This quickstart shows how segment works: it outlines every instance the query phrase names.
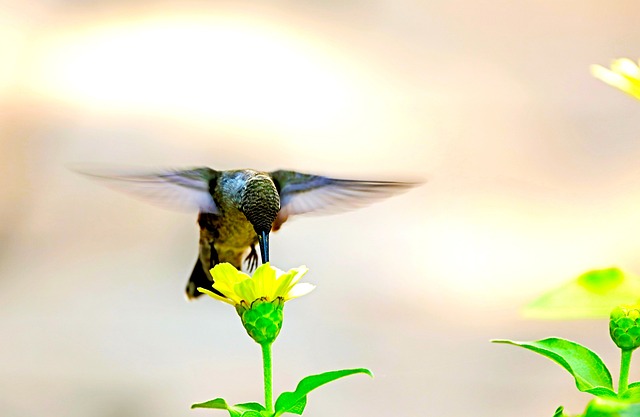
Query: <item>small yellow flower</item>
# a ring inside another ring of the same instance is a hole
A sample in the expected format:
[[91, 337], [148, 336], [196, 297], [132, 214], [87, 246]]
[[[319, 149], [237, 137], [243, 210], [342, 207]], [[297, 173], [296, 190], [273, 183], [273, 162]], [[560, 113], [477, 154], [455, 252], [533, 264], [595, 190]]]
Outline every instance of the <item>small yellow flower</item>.
[[608, 84], [617, 88], [627, 93], [640, 100], [640, 68], [635, 62], [627, 58], [620, 58], [612, 62], [610, 70], [599, 65], [591, 65], [591, 71], [592, 75]]
[[305, 295], [312, 291], [316, 286], [306, 283], [298, 283], [308, 270], [305, 266], [291, 269], [286, 273], [266, 263], [257, 268], [252, 277], [238, 270], [229, 263], [217, 264], [210, 272], [214, 280], [213, 288], [223, 294], [224, 297], [204, 288], [198, 288], [198, 290], [216, 299], [236, 306], [242, 304], [249, 305], [259, 299], [270, 302], [280, 298], [285, 301]]
[[245, 329], [252, 339], [263, 346], [272, 344], [277, 337], [282, 327], [284, 302], [311, 292], [316, 287], [307, 283], [299, 283], [299, 279], [309, 270], [304, 266], [292, 269], [285, 273], [267, 263], [262, 265], [250, 276], [238, 270], [229, 263], [217, 264], [210, 272], [214, 280], [213, 288], [222, 294], [222, 296], [204, 288], [197, 288], [202, 292], [207, 294], [213, 298], [231, 304], [235, 307]]

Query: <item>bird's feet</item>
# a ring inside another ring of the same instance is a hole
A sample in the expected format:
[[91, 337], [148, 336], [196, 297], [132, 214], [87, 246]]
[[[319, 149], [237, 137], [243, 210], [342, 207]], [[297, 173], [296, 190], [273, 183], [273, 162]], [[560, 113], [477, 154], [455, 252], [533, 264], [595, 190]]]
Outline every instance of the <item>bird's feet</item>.
[[249, 273], [250, 272], [256, 269], [258, 265], [259, 260], [258, 255], [258, 253], [255, 245], [251, 245], [249, 255], [245, 258], [245, 263]]

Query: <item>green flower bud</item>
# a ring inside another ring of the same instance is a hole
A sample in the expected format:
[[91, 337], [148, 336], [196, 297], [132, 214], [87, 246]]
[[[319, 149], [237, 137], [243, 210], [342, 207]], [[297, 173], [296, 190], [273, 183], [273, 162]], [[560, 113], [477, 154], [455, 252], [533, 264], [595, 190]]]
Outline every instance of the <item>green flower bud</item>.
[[634, 350], [640, 346], [640, 305], [628, 306], [624, 304], [613, 309], [610, 316], [610, 322], [609, 326], [611, 338], [618, 347], [623, 350]]
[[283, 319], [283, 310], [284, 300], [281, 296], [270, 302], [265, 298], [260, 298], [254, 301], [249, 305], [244, 302], [236, 305], [236, 309], [249, 336], [260, 344], [269, 344], [273, 343], [281, 330]]

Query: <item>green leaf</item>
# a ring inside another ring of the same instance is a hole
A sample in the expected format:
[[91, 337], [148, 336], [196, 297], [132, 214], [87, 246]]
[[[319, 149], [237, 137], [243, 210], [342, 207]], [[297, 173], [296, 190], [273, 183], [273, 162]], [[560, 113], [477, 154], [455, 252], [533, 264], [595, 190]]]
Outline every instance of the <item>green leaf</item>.
[[[297, 402], [291, 406], [290, 406], [286, 412], [299, 415], [302, 415], [307, 403], [307, 396], [305, 395]], [[292, 393], [282, 393], [285, 394], [284, 399], [283, 401], [287, 402], [286, 398], [289, 396], [286, 394], [294, 394]], [[292, 396], [291, 400], [295, 402], [295, 400]], [[279, 398], [283, 397], [281, 395]]]
[[623, 392], [620, 398], [627, 401], [632, 402], [640, 402], [640, 382], [636, 382], [629, 385], [627, 390]]
[[325, 373], [309, 376], [302, 379], [298, 384], [294, 392], [283, 392], [276, 401], [275, 406], [276, 416], [286, 413], [302, 414], [306, 405], [307, 399], [306, 397], [309, 392], [325, 384], [340, 378], [354, 374], [363, 373], [373, 377], [372, 373], [368, 369], [362, 368], [351, 369], [325, 372]]
[[531, 350], [544, 356], [554, 361], [559, 364], [564, 368], [574, 377], [577, 388], [581, 391], [605, 398], [613, 398], [617, 397], [613, 389], [611, 374], [601, 359], [592, 351], [580, 344], [563, 339], [557, 338], [549, 338], [538, 341], [530, 342], [519, 342], [507, 340], [493, 340], [494, 343], [504, 343], [522, 347]]
[[243, 410], [263, 411], [266, 409], [265, 408], [262, 404], [254, 402], [250, 402], [246, 403], [239, 403], [232, 407]]
[[219, 398], [201, 403], [194, 404], [190, 407], [193, 409], [198, 408], [223, 409], [229, 411], [230, 417], [261, 417], [260, 412], [265, 410], [264, 406], [258, 403], [253, 402], [237, 404], [233, 406], [228, 405], [224, 399], [220, 398]]
[[553, 416], [554, 417], [563, 417], [567, 416], [564, 414], [564, 408], [563, 406], [559, 406], [556, 410]]
[[640, 405], [618, 400], [608, 400], [597, 398], [589, 403], [583, 417], [636, 417], [640, 415]]
[[609, 268], [589, 271], [580, 275], [577, 279], [577, 283], [590, 292], [598, 294], [606, 294], [622, 284], [624, 280], [624, 273], [618, 268]]
[[229, 409], [229, 407], [225, 400], [221, 398], [218, 398], [211, 400], [201, 403], [197, 403], [192, 405], [191, 407], [192, 409], [197, 408], [201, 408], [224, 409]]
[[230, 417], [241, 417], [241, 412], [234, 410], [228, 405], [224, 399], [220, 398], [215, 399], [211, 400], [201, 403], [192, 404], [191, 409], [199, 408], [222, 409], [229, 411]]

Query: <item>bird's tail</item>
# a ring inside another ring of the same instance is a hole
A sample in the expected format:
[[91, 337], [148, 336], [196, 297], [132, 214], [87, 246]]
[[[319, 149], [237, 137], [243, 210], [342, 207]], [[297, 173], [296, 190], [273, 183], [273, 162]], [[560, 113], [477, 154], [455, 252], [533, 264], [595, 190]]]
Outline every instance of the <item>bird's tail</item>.
[[198, 258], [195, 265], [186, 287], [185, 291], [187, 299], [192, 300], [204, 294], [196, 290], [200, 287], [208, 289], [220, 295], [222, 295], [216, 290], [212, 288], [213, 280], [207, 270], [205, 270], [199, 258]]

